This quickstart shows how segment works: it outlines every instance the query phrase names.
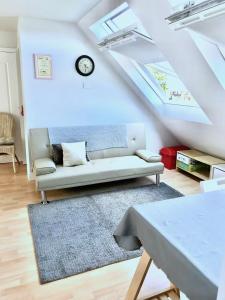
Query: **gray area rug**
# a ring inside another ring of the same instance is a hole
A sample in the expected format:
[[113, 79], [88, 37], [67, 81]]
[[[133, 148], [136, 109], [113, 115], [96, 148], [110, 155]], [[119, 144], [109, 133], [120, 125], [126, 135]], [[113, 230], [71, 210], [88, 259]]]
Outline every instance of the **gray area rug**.
[[182, 194], [162, 182], [159, 187], [152, 185], [128, 188], [69, 199], [53, 201], [49, 204], [45, 206], [39, 204], [29, 205], [28, 209], [40, 280], [41, 283], [46, 283], [105, 266], [114, 263], [137, 257], [141, 255], [141, 250], [137, 251], [126, 251], [118, 246], [113, 237], [113, 232], [128, 208], [134, 205], [173, 198], [182, 196]]

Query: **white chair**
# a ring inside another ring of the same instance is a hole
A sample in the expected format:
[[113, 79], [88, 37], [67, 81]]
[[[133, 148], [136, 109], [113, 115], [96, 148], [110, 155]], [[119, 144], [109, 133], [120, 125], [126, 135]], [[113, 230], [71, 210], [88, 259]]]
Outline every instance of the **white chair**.
[[225, 189], [225, 176], [224, 178], [220, 178], [209, 180], [204, 181], [200, 182], [201, 191], [204, 193], [204, 192], [208, 192], [212, 191], [221, 190]]

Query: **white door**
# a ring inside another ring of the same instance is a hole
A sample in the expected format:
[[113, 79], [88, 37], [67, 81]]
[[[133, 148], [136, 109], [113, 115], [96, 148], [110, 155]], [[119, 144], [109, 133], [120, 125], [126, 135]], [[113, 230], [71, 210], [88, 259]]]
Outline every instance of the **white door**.
[[[0, 49], [0, 112], [8, 112], [13, 114], [15, 119], [15, 130], [16, 146], [16, 150], [19, 160], [23, 160], [23, 151], [21, 135], [21, 124], [22, 118], [20, 114], [20, 107], [21, 107], [20, 103], [19, 90], [18, 77], [17, 60], [17, 56], [16, 52], [8, 52]], [[2, 161], [5, 162], [5, 160]]]

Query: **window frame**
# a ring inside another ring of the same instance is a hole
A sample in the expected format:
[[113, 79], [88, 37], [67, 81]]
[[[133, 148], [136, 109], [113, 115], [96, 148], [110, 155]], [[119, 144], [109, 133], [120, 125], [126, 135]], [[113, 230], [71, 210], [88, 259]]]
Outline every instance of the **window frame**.
[[[103, 41], [103, 40], [108, 38], [108, 36], [117, 32], [123, 30], [128, 27], [134, 26], [137, 27], [137, 32], [144, 36], [148, 38], [150, 38], [144, 28], [138, 17], [134, 16], [137, 20], [136, 20], [131, 24], [127, 26], [120, 28], [113, 20], [120, 16], [127, 11], [131, 10], [133, 12], [127, 2], [125, 2], [119, 6], [102, 18], [90, 26], [89, 28], [96, 36], [99, 41]], [[100, 29], [99, 30], [99, 31], [103, 29], [105, 32], [104, 36], [100, 38], [94, 29], [95, 27]]]
[[141, 65], [133, 59], [127, 57], [121, 54], [114, 50], [109, 50], [108, 52], [115, 60], [129, 77], [146, 100], [151, 106], [161, 117], [165, 117], [169, 119], [201, 123], [211, 125], [212, 123], [203, 110], [200, 106], [189, 106], [164, 103], [161, 98], [160, 94], [158, 93], [157, 88], [153, 89], [153, 87], [149, 78], [147, 75], [143, 65]]
[[[183, 103], [172, 103], [168, 102], [167, 95], [165, 94], [160, 86], [160, 85], [157, 80], [151, 73], [147, 66], [152, 64], [154, 68], [154, 63], [148, 63], [150, 64], [145, 64], [144, 66], [148, 73], [151, 74], [151, 78], [152, 77], [155, 84], [157, 84], [159, 90], [161, 95], [160, 99], [162, 100], [163, 104], [172, 105], [182, 106], [189, 107], [199, 107], [199, 105], [195, 99], [189, 91], [185, 86], [182, 81], [173, 69], [171, 65], [172, 71], [168, 70], [168, 71], [169, 72], [161, 70], [163, 72], [169, 75], [169, 76], [173, 76], [176, 80], [180, 81], [181, 83], [187, 91], [191, 96], [193, 100], [195, 103], [195, 105], [190, 105]], [[169, 62], [166, 61], [170, 66]], [[156, 67], [157, 69], [157, 66]], [[166, 100], [163, 100], [164, 99]]]

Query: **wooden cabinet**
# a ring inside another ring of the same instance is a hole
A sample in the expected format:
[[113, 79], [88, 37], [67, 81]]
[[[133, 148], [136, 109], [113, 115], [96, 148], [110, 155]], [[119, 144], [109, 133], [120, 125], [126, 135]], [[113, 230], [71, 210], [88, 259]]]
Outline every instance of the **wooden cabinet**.
[[[178, 170], [180, 170], [179, 169], [195, 176], [203, 180], [207, 180], [211, 178], [214, 171], [214, 168], [218, 165], [224, 164], [224, 176], [225, 174], [225, 160], [220, 159], [199, 151], [197, 150], [183, 150], [177, 152], [177, 159], [176, 166]], [[220, 171], [215, 171], [218, 172]]]
[[211, 178], [213, 179], [220, 178], [224, 177], [225, 179], [225, 164], [219, 164], [217, 165], [213, 165], [212, 167]]

